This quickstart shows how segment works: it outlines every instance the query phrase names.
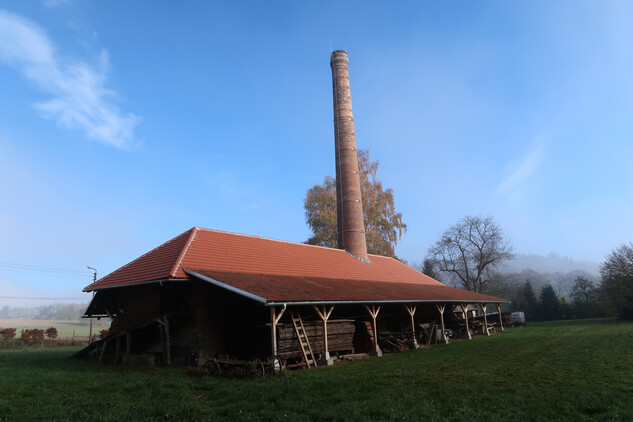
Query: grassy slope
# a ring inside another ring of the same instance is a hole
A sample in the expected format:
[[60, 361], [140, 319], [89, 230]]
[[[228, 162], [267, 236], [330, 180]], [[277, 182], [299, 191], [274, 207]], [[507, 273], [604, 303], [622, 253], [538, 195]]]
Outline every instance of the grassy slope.
[[633, 388], [633, 324], [602, 320], [533, 324], [525, 328], [511, 329], [500, 335], [384, 357], [352, 362], [337, 366], [273, 377], [248, 380], [236, 380], [195, 376], [183, 369], [169, 368], [106, 366], [66, 358], [74, 349], [29, 349], [0, 351], [0, 421], [37, 419], [56, 420], [209, 420], [213, 419], [250, 420], [530, 420], [633, 420], [633, 404], [630, 399]]

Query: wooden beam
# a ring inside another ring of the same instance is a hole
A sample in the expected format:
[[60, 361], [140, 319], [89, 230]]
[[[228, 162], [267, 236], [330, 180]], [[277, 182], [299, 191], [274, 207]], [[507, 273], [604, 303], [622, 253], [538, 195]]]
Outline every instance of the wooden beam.
[[499, 318], [499, 322], [500, 330], [503, 331], [504, 331], [502, 316], [500, 306], [500, 304], [498, 303], [495, 304], [498, 314]]
[[280, 312], [277, 314], [276, 308], [277, 307], [273, 306], [270, 308], [271, 312], [271, 333], [272, 351], [271, 362], [277, 366], [278, 363], [279, 367], [274, 367], [274, 371], [281, 371], [280, 361], [277, 358], [278, 351], [277, 338], [277, 332], [276, 327], [278, 323], [285, 311], [285, 308], [280, 308]]
[[481, 307], [483, 313], [484, 319], [484, 334], [487, 336], [491, 335], [490, 334], [488, 329], [487, 316], [486, 314], [487, 304], [481, 304], [480, 302], [479, 306]]
[[166, 345], [165, 336], [164, 330], [162, 325], [160, 323], [157, 327], [159, 334], [161, 345], [163, 362], [166, 363], [167, 361]]
[[418, 349], [420, 347], [419, 346], [416, 339], [415, 332], [415, 323], [414, 316], [418, 305], [414, 305], [404, 304], [405, 309], [406, 309], [410, 316], [411, 327], [412, 331], [412, 345], [414, 349]]
[[101, 362], [103, 358], [108, 344], [108, 339], [104, 340], [103, 339], [101, 352], [99, 356], [98, 363], [102, 363]]
[[426, 346], [430, 346], [431, 342], [435, 327], [435, 321], [432, 321], [430, 325], [429, 334], [429, 336], [427, 340]]
[[116, 339], [116, 344], [115, 359], [115, 363], [119, 363], [120, 349], [120, 344], [121, 336], [117, 336]]
[[466, 334], [466, 335], [468, 339], [472, 339], [472, 337], [469, 330], [468, 319], [468, 315], [467, 311], [468, 307], [468, 304], [460, 304], [460, 306], [464, 315]]
[[444, 304], [436, 304], [437, 309], [440, 314], [441, 320], [441, 340], [444, 344], [448, 344], [448, 339], [446, 336], [444, 317], [443, 317], [446, 305]]
[[333, 365], [333, 360], [332, 360], [329, 352], [328, 341], [327, 322], [334, 308], [333, 305], [328, 307], [324, 305], [322, 305], [320, 310], [317, 306], [313, 305], [313, 308], [318, 315], [321, 319], [323, 323], [323, 333], [324, 349], [319, 364], [327, 366]]
[[367, 304], [363, 304], [364, 307], [370, 315], [372, 319], [372, 325], [374, 333], [374, 343], [372, 349], [369, 354], [370, 356], [374, 356], [378, 357], [382, 356], [382, 352], [378, 344], [378, 336], [376, 320], [378, 314], [380, 310], [380, 305], [376, 306], [377, 305], [371, 305], [371, 309]]

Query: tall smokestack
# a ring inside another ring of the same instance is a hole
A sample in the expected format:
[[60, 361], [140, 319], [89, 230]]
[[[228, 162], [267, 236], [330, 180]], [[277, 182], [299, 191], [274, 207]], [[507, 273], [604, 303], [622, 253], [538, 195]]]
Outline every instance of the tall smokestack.
[[365, 262], [369, 262], [366, 244], [358, 163], [348, 70], [349, 61], [347, 53], [341, 50], [332, 51], [330, 64], [332, 69], [333, 87], [334, 119], [336, 163], [337, 222], [338, 230], [338, 247], [344, 250]]

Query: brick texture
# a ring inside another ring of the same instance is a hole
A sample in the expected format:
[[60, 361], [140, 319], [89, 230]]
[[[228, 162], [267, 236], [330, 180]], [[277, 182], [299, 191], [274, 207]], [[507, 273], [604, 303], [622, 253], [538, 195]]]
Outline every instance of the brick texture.
[[358, 163], [348, 70], [349, 60], [346, 52], [339, 50], [332, 52], [330, 64], [332, 71], [335, 140], [336, 165], [338, 246], [360, 259], [364, 261], [368, 261], [362, 204]]

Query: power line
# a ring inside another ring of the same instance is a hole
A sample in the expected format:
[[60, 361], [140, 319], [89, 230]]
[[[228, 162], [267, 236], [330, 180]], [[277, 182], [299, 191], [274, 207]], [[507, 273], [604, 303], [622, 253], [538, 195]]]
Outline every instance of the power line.
[[10, 299], [31, 300], [84, 300], [91, 299], [88, 297], [34, 297], [29, 297], [7, 296], [0, 296], [0, 299]]
[[23, 264], [19, 264], [7, 262], [0, 262], [0, 268], [11, 271], [30, 271], [61, 275], [68, 276], [76, 277], [80, 277], [84, 278], [90, 275], [87, 271], [83, 271], [63, 269], [30, 265]]

